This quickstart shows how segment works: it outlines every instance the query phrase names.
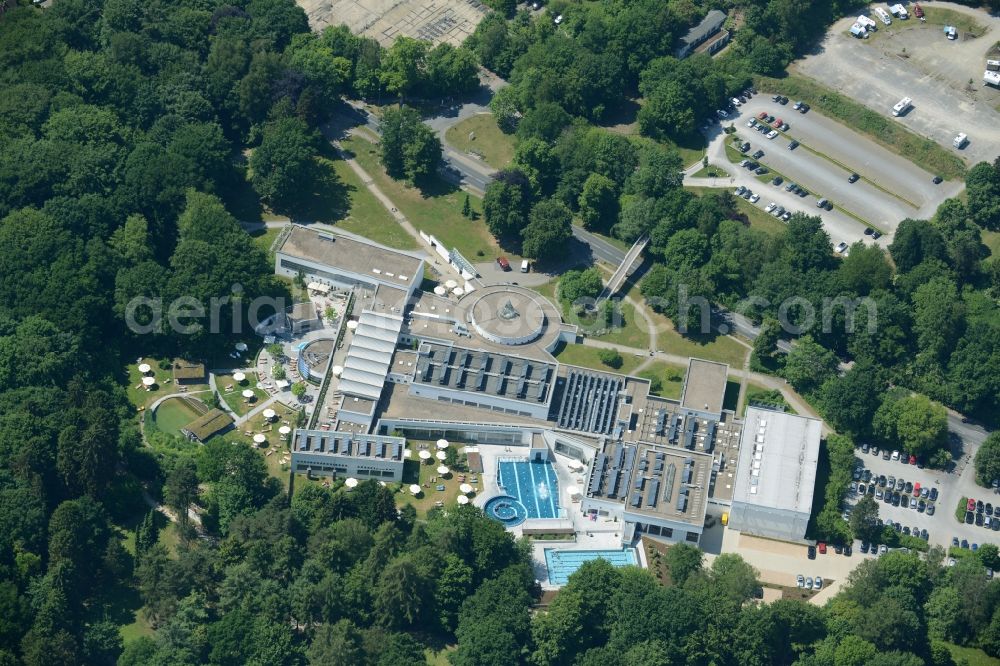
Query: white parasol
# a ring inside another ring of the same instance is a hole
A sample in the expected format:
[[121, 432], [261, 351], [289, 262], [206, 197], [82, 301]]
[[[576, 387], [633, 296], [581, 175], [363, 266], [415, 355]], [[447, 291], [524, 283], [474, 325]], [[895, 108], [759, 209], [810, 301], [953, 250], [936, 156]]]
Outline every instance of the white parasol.
[[143, 374], [149, 373], [151, 370], [151, 366], [147, 363], [141, 363], [138, 367], [138, 371]]
[[473, 489], [471, 485], [467, 483], [464, 483], [460, 485], [459, 489], [461, 493], [466, 494], [473, 492]]
[[268, 420], [274, 419], [276, 416], [276, 412], [272, 409], [268, 408], [263, 410], [262, 414], [265, 419]]
[[457, 503], [461, 505], [465, 505], [469, 503], [470, 499], [465, 495], [461, 495], [456, 498]]
[[240, 352], [243, 352], [247, 351], [248, 347], [246, 343], [242, 342], [239, 342], [235, 344], [235, 349]]
[[421, 487], [417, 484], [413, 484], [409, 486], [409, 490], [414, 496], [419, 495], [421, 491]]
[[443, 461], [446, 459], [447, 455], [448, 454], [444, 451], [438, 451], [436, 454], [437, 459]]
[[263, 433], [258, 433], [253, 436], [253, 440], [257, 445], [262, 444], [266, 442], [266, 437]]
[[439, 286], [434, 287], [434, 293], [439, 296], [443, 296], [447, 293], [447, 289], [441, 285], [437, 285]]
[[447, 475], [449, 472], [449, 468], [446, 466], [442, 465], [437, 467], [437, 473], [440, 475]]
[[452, 291], [452, 293], [456, 296], [461, 296], [464, 294], [464, 290], [460, 287], [455, 287]]
[[347, 322], [347, 327], [352, 330], [356, 329], [357, 328], [359, 324], [356, 320], [351, 320]]
[[445, 287], [449, 290], [451, 290], [457, 287], [458, 285], [456, 281], [452, 279], [450, 279], [445, 282]]
[[286, 425], [282, 425], [279, 429], [279, 434], [284, 435], [288, 435], [291, 431], [291, 427]]
[[444, 449], [448, 448], [449, 444], [447, 440], [445, 439], [441, 439], [437, 440], [436, 445], [438, 449]]
[[357, 479], [352, 477], [348, 477], [345, 481], [345, 486], [349, 488], [355, 488], [359, 483]]
[[344, 369], [343, 366], [339, 365], [335, 365], [331, 368], [331, 372], [332, 372], [334, 376], [338, 376], [339, 377], [342, 373]]
[[235, 371], [232, 376], [234, 381], [238, 382], [242, 382], [246, 380], [246, 374], [240, 371]]
[[421, 460], [426, 460], [431, 458], [431, 454], [429, 451], [425, 450], [420, 450], [422, 451], [419, 451], [418, 455]]
[[254, 393], [252, 389], [246, 389], [242, 391], [242, 396], [247, 399], [253, 398], [255, 394]]
[[155, 378], [150, 376], [147, 376], [142, 378], [142, 384], [147, 387], [151, 386], [155, 384], [156, 380]]

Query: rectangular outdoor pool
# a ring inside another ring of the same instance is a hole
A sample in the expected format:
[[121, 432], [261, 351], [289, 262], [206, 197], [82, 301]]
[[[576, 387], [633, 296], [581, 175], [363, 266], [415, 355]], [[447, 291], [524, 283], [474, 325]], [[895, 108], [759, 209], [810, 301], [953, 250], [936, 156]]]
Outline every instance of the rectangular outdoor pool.
[[500, 461], [498, 465], [498, 485], [509, 495], [515, 498], [524, 506], [528, 518], [555, 518], [559, 516], [558, 493], [558, 484], [555, 470], [550, 462]]
[[596, 559], [604, 559], [617, 568], [637, 564], [637, 560], [635, 550], [631, 548], [624, 548], [620, 550], [578, 550], [548, 549], [544, 550], [549, 582], [554, 585], [565, 585], [569, 577], [586, 562]]

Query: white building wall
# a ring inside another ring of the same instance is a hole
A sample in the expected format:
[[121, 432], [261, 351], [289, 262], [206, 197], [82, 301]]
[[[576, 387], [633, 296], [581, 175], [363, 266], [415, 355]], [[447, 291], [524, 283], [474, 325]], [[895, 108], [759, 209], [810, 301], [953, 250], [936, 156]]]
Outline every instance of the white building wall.
[[306, 452], [292, 452], [291, 461], [293, 471], [297, 473], [305, 473], [309, 467], [313, 475], [320, 476], [354, 477], [362, 480], [370, 478], [387, 481], [402, 481], [404, 462], [370, 458], [362, 458]]
[[734, 501], [731, 506], [728, 527], [750, 534], [787, 541], [799, 541], [804, 539], [810, 515], [805, 513], [784, 509], [765, 507]]

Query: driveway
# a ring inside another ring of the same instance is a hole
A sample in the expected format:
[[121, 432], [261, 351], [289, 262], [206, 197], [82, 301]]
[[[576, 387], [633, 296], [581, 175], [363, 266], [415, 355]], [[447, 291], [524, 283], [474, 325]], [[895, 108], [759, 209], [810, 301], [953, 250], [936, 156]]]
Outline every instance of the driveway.
[[904, 28], [883, 27], [869, 40], [855, 40], [847, 32], [855, 16], [840, 20], [832, 26], [814, 53], [793, 65], [795, 70], [887, 116], [894, 104], [904, 97], [913, 98], [914, 108], [903, 117], [894, 120], [954, 152], [952, 140], [959, 131], [969, 134], [969, 145], [958, 153], [972, 164], [983, 160], [992, 161], [1000, 151], [1000, 112], [996, 109], [998, 94], [981, 86], [986, 52], [1000, 37], [1000, 20], [982, 11], [946, 2], [928, 2], [923, 6], [947, 8], [974, 16], [977, 22], [987, 27], [986, 33], [976, 39], [948, 41], [939, 26], [918, 24], [912, 18]]

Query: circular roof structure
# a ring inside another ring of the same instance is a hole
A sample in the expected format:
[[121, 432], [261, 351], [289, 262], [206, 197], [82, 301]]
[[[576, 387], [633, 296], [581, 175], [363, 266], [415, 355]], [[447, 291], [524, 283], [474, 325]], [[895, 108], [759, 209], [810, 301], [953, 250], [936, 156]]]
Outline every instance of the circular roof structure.
[[542, 335], [550, 315], [546, 310], [553, 307], [529, 290], [511, 286], [494, 286], [481, 291], [470, 309], [472, 324], [478, 334], [490, 341], [505, 345], [521, 345], [530, 343]]

